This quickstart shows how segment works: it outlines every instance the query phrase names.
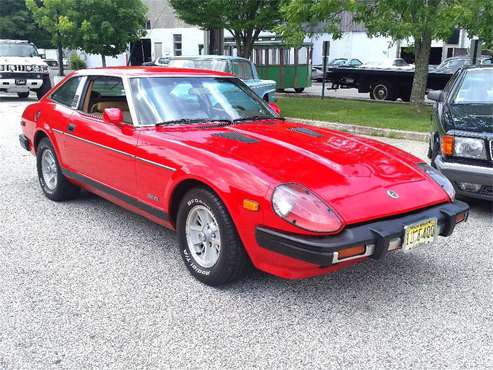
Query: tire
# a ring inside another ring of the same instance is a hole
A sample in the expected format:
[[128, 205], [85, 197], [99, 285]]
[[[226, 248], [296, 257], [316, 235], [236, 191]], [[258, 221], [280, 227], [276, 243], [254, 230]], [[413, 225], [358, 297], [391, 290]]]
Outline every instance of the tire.
[[41, 88], [36, 91], [37, 97], [39, 101], [51, 88], [51, 84], [49, 81], [45, 81], [41, 87]]
[[48, 138], [43, 138], [38, 145], [36, 154], [37, 160], [37, 166], [38, 178], [43, 192], [48, 199], [58, 202], [72, 199], [78, 196], [80, 188], [69, 182], [67, 178], [63, 175], [54, 149]]
[[376, 100], [380, 101], [389, 100], [395, 100], [395, 98], [393, 89], [392, 84], [386, 81], [381, 81], [376, 83], [372, 86], [371, 93], [373, 95], [373, 99]]
[[304, 88], [296, 88], [294, 89], [296, 93], [302, 93], [304, 90]]
[[[230, 216], [222, 201], [210, 190], [203, 188], [196, 188], [189, 191], [182, 199], [178, 210], [177, 223], [177, 237], [181, 255], [185, 264], [192, 276], [203, 283], [210, 286], [217, 286], [229, 283], [244, 277], [250, 268], [250, 262]], [[209, 218], [207, 222], [199, 222], [203, 219]], [[211, 229], [207, 229], [207, 225], [212, 225]], [[195, 247], [192, 247], [196, 240]], [[219, 240], [219, 247], [216, 246]]]
[[20, 99], [27, 99], [29, 96], [29, 92], [20, 92], [18, 93], [17, 94]]
[[432, 167], [436, 168], [435, 161], [436, 157], [440, 154], [440, 146], [438, 137], [435, 134], [433, 137], [433, 146], [429, 148], [429, 154], [430, 162]]

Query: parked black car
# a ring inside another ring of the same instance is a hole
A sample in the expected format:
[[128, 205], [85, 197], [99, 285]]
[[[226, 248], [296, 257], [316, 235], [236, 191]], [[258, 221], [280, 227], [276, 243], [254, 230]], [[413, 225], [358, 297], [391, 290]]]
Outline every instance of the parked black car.
[[429, 151], [429, 156], [434, 166], [452, 181], [458, 194], [465, 196], [489, 200], [493, 200], [493, 65], [483, 65], [479, 66], [467, 66], [457, 71], [449, 81], [443, 90], [429, 91], [428, 98], [435, 101], [433, 112], [433, 125]]

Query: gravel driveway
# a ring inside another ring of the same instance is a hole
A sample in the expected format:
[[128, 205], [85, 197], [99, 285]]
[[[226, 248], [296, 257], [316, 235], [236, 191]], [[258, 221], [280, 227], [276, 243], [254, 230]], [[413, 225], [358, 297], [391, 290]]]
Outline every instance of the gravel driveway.
[[[369, 261], [332, 275], [300, 281], [285, 281], [256, 271], [242, 282], [220, 289], [207, 288], [189, 276], [179, 256], [174, 234], [94, 195], [86, 194], [77, 200], [58, 204], [45, 199], [38, 185], [34, 157], [20, 149], [18, 141], [20, 115], [27, 103], [3, 96], [0, 102], [0, 369], [67, 368], [291, 368], [309, 367], [314, 368], [491, 368], [493, 361], [493, 212], [491, 203], [474, 201], [469, 222], [450, 238], [440, 239], [438, 245], [422, 248], [409, 253], [395, 253], [380, 261]], [[423, 143], [384, 139], [424, 158], [426, 149]]]

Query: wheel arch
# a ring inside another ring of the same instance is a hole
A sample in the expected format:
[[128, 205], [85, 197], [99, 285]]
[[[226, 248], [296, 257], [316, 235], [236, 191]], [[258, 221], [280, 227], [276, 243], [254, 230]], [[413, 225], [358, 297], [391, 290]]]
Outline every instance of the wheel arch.
[[47, 138], [53, 143], [49, 136], [44, 130], [40, 129], [38, 129], [35, 133], [33, 139], [33, 144], [34, 152], [36, 152], [38, 145], [41, 140], [46, 137]]
[[223, 203], [229, 212], [228, 206], [221, 195], [214, 187], [202, 180], [194, 178], [185, 178], [180, 181], [172, 188], [169, 199], [168, 204], [168, 214], [170, 223], [174, 226], [176, 226], [176, 223], [178, 211], [181, 201], [187, 192], [195, 188], [204, 188], [214, 193]]

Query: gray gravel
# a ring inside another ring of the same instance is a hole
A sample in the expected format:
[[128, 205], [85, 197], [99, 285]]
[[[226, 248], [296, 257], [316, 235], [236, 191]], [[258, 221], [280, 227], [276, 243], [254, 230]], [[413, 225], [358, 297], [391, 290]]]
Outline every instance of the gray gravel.
[[[244, 281], [222, 289], [207, 288], [189, 276], [179, 256], [173, 234], [144, 219], [90, 194], [69, 203], [53, 203], [43, 196], [37, 182], [34, 157], [20, 149], [18, 139], [20, 114], [27, 103], [0, 96], [0, 369], [65, 368], [217, 368], [221, 367], [302, 368], [491, 368], [493, 363], [493, 300], [492, 296], [493, 212], [491, 203], [473, 202], [470, 220], [453, 237], [440, 240], [438, 245], [407, 253], [396, 253], [381, 261], [369, 261], [332, 275], [300, 281], [284, 281], [256, 271]], [[424, 143], [384, 140], [424, 157], [426, 150]]]

